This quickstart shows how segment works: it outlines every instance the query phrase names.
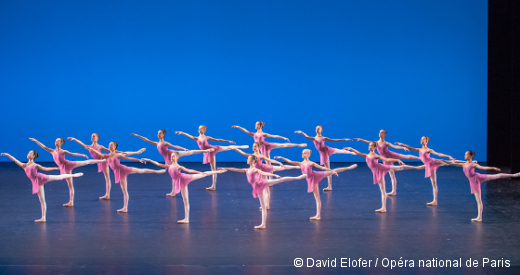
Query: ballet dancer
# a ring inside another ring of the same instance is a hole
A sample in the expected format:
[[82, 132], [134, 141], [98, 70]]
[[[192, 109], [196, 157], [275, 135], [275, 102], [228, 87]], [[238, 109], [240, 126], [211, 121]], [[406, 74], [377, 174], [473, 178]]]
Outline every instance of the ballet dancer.
[[430, 157], [430, 153], [441, 157], [445, 157], [451, 159], [449, 160], [455, 161], [455, 159], [448, 155], [436, 152], [432, 149], [428, 148], [427, 145], [430, 139], [424, 135], [420, 141], [422, 148], [415, 148], [405, 144], [398, 142], [394, 143], [401, 146], [402, 146], [413, 151], [418, 152], [421, 160], [425, 166], [425, 178], [430, 178], [432, 183], [433, 193], [433, 201], [426, 204], [429, 206], [436, 206], [438, 203], [438, 189], [436, 171], [440, 166], [447, 165], [440, 160], [438, 160]]
[[265, 141], [266, 136], [267, 137], [281, 139], [283, 139], [289, 142], [289, 139], [278, 135], [273, 135], [263, 132], [263, 128], [265, 123], [261, 121], [257, 121], [255, 125], [256, 133], [249, 132], [245, 128], [238, 126], [232, 126], [232, 128], [237, 128], [241, 130], [254, 138], [255, 142], [260, 142], [261, 146], [260, 151], [261, 154], [269, 158], [270, 158], [270, 150], [277, 148], [300, 147], [305, 147], [308, 145], [305, 143], [298, 144], [292, 143], [270, 143]]
[[[33, 138], [29, 138], [30, 140], [35, 142], [46, 151], [52, 154], [55, 163], [59, 166], [60, 170], [60, 174], [71, 174], [72, 170], [75, 168], [87, 165], [101, 163], [107, 161], [96, 159], [92, 160], [80, 161], [69, 161], [65, 159], [65, 154], [68, 155], [80, 157], [84, 157], [88, 160], [88, 156], [84, 154], [72, 153], [62, 149], [61, 148], [65, 142], [65, 139], [61, 138], [57, 138], [55, 142], [56, 147], [54, 150], [47, 147], [43, 144], [37, 140]], [[68, 183], [69, 191], [69, 202], [62, 205], [65, 207], [73, 207], [74, 203], [74, 189], [72, 176], [65, 179]]]
[[[229, 171], [237, 172], [246, 173], [247, 178], [248, 182], [252, 185], [253, 189], [252, 193], [254, 198], [258, 198], [260, 202], [262, 210], [262, 221], [261, 225], [255, 226], [254, 229], [266, 229], [266, 223], [267, 211], [266, 204], [267, 192], [266, 190], [268, 187], [279, 183], [302, 179], [307, 177], [307, 175], [303, 174], [297, 177], [282, 177], [278, 175], [261, 171], [260, 169], [255, 168], [255, 164], [257, 161], [257, 157], [254, 155], [250, 155], [247, 160], [247, 164], [251, 167], [243, 169], [231, 168], [222, 168]], [[260, 176], [270, 176], [278, 178], [272, 180], [264, 179]]]
[[[255, 142], [252, 147], [254, 152], [253, 154], [248, 154], [244, 152], [239, 149], [234, 149], [239, 153], [247, 158], [251, 155], [254, 155], [256, 157], [255, 168], [268, 173], [273, 173], [273, 171], [277, 171], [293, 169], [298, 169], [298, 166], [284, 165], [280, 162], [268, 158], [260, 154], [259, 151], [261, 145], [259, 142]], [[270, 197], [272, 191], [268, 187], [267, 192], [266, 206], [268, 211], [270, 208]], [[264, 160], [268, 163], [274, 163], [280, 166], [274, 166], [267, 164], [265, 164], [261, 161]], [[263, 175], [262, 178], [267, 179]]]
[[[175, 191], [177, 193], [181, 193], [183, 199], [185, 214], [185, 218], [176, 222], [180, 223], [189, 223], [189, 216], [190, 208], [188, 190], [188, 184], [195, 180], [201, 179], [209, 175], [218, 174], [226, 172], [223, 168], [216, 171], [201, 172], [183, 167], [178, 164], [179, 154], [181, 152], [173, 152], [170, 159], [169, 164], [162, 164], [157, 162], [150, 159], [144, 158], [142, 160], [148, 161], [153, 164], [163, 168], [166, 168], [176, 186]], [[186, 174], [181, 172], [181, 170], [186, 172], [192, 174]]]
[[[197, 142], [198, 145], [201, 150], [214, 149], [214, 151], [210, 153], [204, 153], [203, 164], [209, 163], [211, 167], [211, 171], [216, 171], [216, 153], [235, 149], [245, 149], [249, 147], [248, 145], [236, 146], [223, 146], [209, 145], [208, 140], [219, 142], [227, 142], [231, 144], [236, 144], [235, 142], [227, 140], [213, 138], [205, 135], [207, 128], [205, 125], [200, 125], [198, 131], [200, 136], [195, 137], [181, 131], [176, 131], [175, 134], [183, 135]], [[216, 189], [217, 174], [212, 174], [212, 185], [205, 190], [211, 191], [215, 191]]]
[[[398, 171], [410, 169], [424, 169], [424, 165], [420, 166], [413, 166], [405, 165], [401, 160], [397, 159], [387, 158], [376, 154], [375, 151], [378, 146], [377, 142], [370, 142], [368, 148], [370, 152], [369, 154], [360, 153], [360, 152], [350, 147], [345, 148], [345, 149], [353, 152], [359, 156], [366, 158], [366, 162], [368, 166], [371, 170], [373, 174], [373, 178], [374, 184], [379, 184], [380, 189], [381, 193], [382, 207], [379, 209], [375, 210], [375, 212], [382, 213], [386, 212], [386, 200], [387, 196], [384, 176], [387, 172], [392, 171]], [[391, 163], [398, 162], [402, 166], [397, 166], [389, 165], [378, 163], [378, 160], [381, 160], [387, 163]]]
[[[309, 193], [313, 192], [315, 198], [317, 210], [316, 215], [310, 218], [310, 220], [321, 220], [321, 200], [319, 192], [319, 184], [324, 178], [329, 176], [334, 175], [338, 176], [338, 173], [356, 168], [358, 164], [354, 164], [348, 167], [342, 167], [334, 169], [329, 169], [331, 168], [321, 166], [309, 160], [311, 153], [311, 149], [304, 149], [302, 153], [302, 158], [305, 159], [301, 162], [292, 161], [286, 158], [279, 156], [273, 157], [276, 159], [281, 159], [290, 164], [300, 167], [303, 174], [307, 174], [308, 192]], [[326, 171], [315, 171], [311, 168], [313, 167]]]
[[[104, 159], [94, 152], [88, 149], [89, 147], [93, 148], [100, 152], [104, 151], [109, 152], [107, 148], [97, 143], [100, 137], [98, 133], [93, 133], [91, 136], [92, 145], [88, 146], [84, 144], [84, 143], [77, 139], [72, 137], [68, 137], [68, 139], [76, 142], [89, 152], [92, 158], [99, 160]], [[98, 167], [98, 173], [103, 172], [105, 178], [106, 184], [106, 194], [98, 199], [105, 200], [110, 200], [111, 184], [110, 175], [108, 163], [106, 162], [97, 163]], [[147, 149], [143, 148], [136, 152], [127, 152], [115, 151], [118, 153], [123, 153], [126, 155], [139, 154], [145, 151]]]
[[[205, 150], [189, 150], [180, 146], [173, 145], [170, 143], [165, 141], [164, 138], [166, 134], [166, 130], [162, 129], [158, 131], [157, 137], [159, 138], [159, 141], [157, 142], [152, 141], [142, 136], [132, 133], [131, 135], [139, 138], [147, 142], [156, 146], [159, 152], [164, 159], [166, 165], [170, 165], [171, 157], [172, 153], [177, 151], [167, 149], [169, 147], [174, 148], [180, 150], [185, 150], [183, 151], [179, 151], [179, 157], [202, 153], [209, 153], [215, 150], [212, 148]], [[177, 194], [175, 181], [172, 178], [172, 191], [165, 196], [169, 197], [173, 197]]]
[[[379, 133], [379, 140], [374, 142], [378, 143], [377, 144], [377, 150], [380, 156], [387, 158], [396, 159], [413, 159], [420, 160], [420, 158], [412, 155], [405, 155], [396, 153], [388, 149], [389, 146], [396, 149], [402, 149], [408, 152], [408, 149], [403, 147], [397, 146], [385, 141], [385, 138], [387, 134], [386, 130], [382, 129]], [[397, 182], [396, 177], [394, 171], [388, 171], [390, 176], [392, 185], [392, 191], [386, 195], [389, 196], [396, 196], [396, 188]], [[363, 139], [357, 138], [353, 138], [357, 141], [361, 141], [368, 144], [373, 141], [368, 141]], [[395, 162], [390, 162], [384, 161], [383, 164], [392, 166]]]
[[117, 210], [117, 212], [128, 213], [128, 206], [129, 196], [127, 188], [127, 176], [130, 174], [154, 173], [159, 174], [167, 172], [163, 169], [159, 170], [146, 169], [142, 169], [130, 167], [120, 164], [120, 159], [142, 162], [140, 163], [146, 163], [146, 161], [131, 157], [126, 156], [122, 154], [116, 152], [118, 145], [116, 142], [112, 141], [109, 145], [110, 154], [104, 154], [100, 152], [93, 148], [88, 148], [108, 161], [110, 168], [114, 171], [115, 179], [115, 183], [120, 183], [121, 188], [124, 198], [124, 204], [123, 208]]
[[[346, 139], [332, 139], [322, 136], [323, 126], [320, 125], [316, 127], [316, 137], [311, 137], [300, 130], [294, 132], [298, 134], [301, 134], [308, 139], [313, 141], [314, 144], [320, 155], [320, 164], [325, 167], [330, 168], [330, 164], [329, 157], [333, 154], [348, 154], [355, 155], [352, 152], [345, 150], [329, 147], [324, 144], [325, 141], [335, 142], [346, 141], [352, 141], [352, 139], [344, 138]], [[332, 176], [328, 176], [328, 186], [322, 190], [324, 191], [332, 191]]]
[[444, 164], [453, 166], [462, 167], [464, 173], [468, 179], [470, 183], [470, 187], [471, 193], [475, 195], [475, 198], [477, 202], [478, 210], [478, 216], [470, 220], [473, 222], [482, 222], [482, 218], [483, 206], [481, 196], [481, 184], [484, 182], [503, 178], [520, 177], [520, 173], [512, 174], [506, 174], [502, 173], [498, 174], [480, 174], [475, 172], [475, 168], [483, 170], [493, 170], [500, 171], [500, 169], [495, 167], [481, 166], [472, 160], [475, 156], [475, 152], [470, 150], [466, 152], [464, 157], [466, 161], [462, 163], [452, 162], [454, 161], [449, 162], [445, 160], [441, 160]]
[[34, 222], [41, 223], [46, 222], [46, 215], [47, 207], [45, 197], [44, 186], [47, 182], [60, 180], [75, 177], [79, 177], [83, 175], [83, 173], [68, 174], [54, 175], [49, 175], [38, 173], [37, 170], [38, 169], [45, 171], [61, 170], [59, 167], [47, 168], [35, 163], [34, 161], [39, 155], [36, 151], [32, 150], [27, 154], [28, 161], [27, 163], [23, 163], [19, 161], [8, 153], [1, 153], [2, 156], [7, 156], [12, 160], [19, 166], [24, 169], [25, 173], [32, 183], [32, 194], [37, 194], [40, 202], [41, 206], [42, 217]]

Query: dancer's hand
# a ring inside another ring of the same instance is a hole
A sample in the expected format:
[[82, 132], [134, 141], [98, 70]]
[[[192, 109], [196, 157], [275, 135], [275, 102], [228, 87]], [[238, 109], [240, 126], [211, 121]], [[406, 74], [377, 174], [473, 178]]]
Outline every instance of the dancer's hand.
[[284, 138], [284, 140], [288, 141], [289, 142], [291, 141], [287, 138]]
[[501, 171], [502, 170], [496, 167], [492, 168], [497, 171]]
[[300, 134], [303, 132], [299, 130], [297, 131], [293, 132], [295, 133]]
[[281, 179], [281, 176], [274, 174], [275, 177], [279, 179], [280, 177]]
[[184, 148], [185, 153], [186, 152], [191, 151], [188, 149]]
[[221, 168], [219, 168], [218, 171], [225, 172], [227, 172], [227, 169]]
[[150, 161], [150, 159], [146, 158], [141, 158], [140, 161]]
[[347, 138], [345, 139], [344, 140], [344, 141], [348, 141], [349, 142], [353, 140], [348, 138]]
[[345, 147], [344, 150], [352, 151], [352, 147]]
[[405, 165], [404, 162], [400, 161], [402, 160], [397, 160], [400, 165]]
[[402, 146], [403, 144], [399, 142], [394, 142], [395, 146], [396, 145]]
[[410, 150], [407, 148], [403, 148], [405, 152], [408, 152]]
[[284, 165], [282, 164], [278, 165], [283, 169], [285, 169]]
[[75, 138], [71, 137], [66, 138], [70, 140], [75, 140]]
[[339, 177], [338, 173], [336, 171], [332, 170], [333, 174]]
[[175, 131], [176, 132], [174, 133], [179, 135], [183, 132], [179, 131]]
[[83, 157], [85, 157], [86, 159], [90, 158], [86, 155], [83, 155]]
[[354, 138], [354, 140], [358, 141], [362, 140], [359, 138]]
[[146, 161], [142, 159], [139, 161], [144, 164], [146, 164]]
[[233, 126], [230, 127], [234, 128], [239, 128], [239, 126], [233, 125]]
[[203, 172], [201, 173], [200, 174], [200, 175], [205, 176], [209, 175], [204, 172]]
[[36, 140], [37, 139], [31, 138], [29, 138], [30, 140], [35, 142]]
[[8, 156], [10, 154], [6, 153], [1, 153], [0, 155], [4, 156]]
[[276, 156], [272, 158], [276, 159], [281, 159], [281, 157], [279, 156]]
[[229, 141], [230, 144], [237, 144], [233, 141]]
[[448, 156], [450, 160], [455, 161], [455, 160], [452, 156]]

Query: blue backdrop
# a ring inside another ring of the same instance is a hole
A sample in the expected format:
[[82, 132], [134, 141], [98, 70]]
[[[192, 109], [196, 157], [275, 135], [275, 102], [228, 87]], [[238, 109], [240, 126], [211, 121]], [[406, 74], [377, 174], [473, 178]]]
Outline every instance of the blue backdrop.
[[[130, 134], [134, 132], [156, 140], [157, 129], [168, 130], [166, 141], [195, 149], [196, 142], [173, 134], [177, 129], [195, 135], [200, 124], [208, 125], [207, 135], [252, 145], [253, 139], [231, 125], [240, 125], [253, 132], [256, 120], [266, 121], [264, 132], [286, 136], [293, 142], [307, 142], [314, 153], [311, 159], [320, 160], [312, 143], [293, 131], [302, 130], [313, 136], [316, 125], [324, 125], [324, 136], [335, 138], [360, 138], [376, 140], [380, 129], [388, 130], [387, 141], [400, 141], [418, 147], [421, 135], [431, 136], [430, 148], [461, 158], [465, 150], [476, 150], [478, 160], [486, 160], [487, 38], [487, 0], [392, 1], [382, 0], [358, 1], [127, 1], [1, 1], [0, 6], [0, 60], [1, 122], [0, 149], [24, 160], [28, 150], [40, 148], [27, 138], [33, 137], [52, 147], [55, 138], [72, 136], [90, 144], [90, 133], [101, 133], [100, 145], [115, 139], [123, 150], [147, 147], [146, 157], [162, 160], [156, 149]], [[274, 149], [273, 154], [300, 160], [300, 148]], [[224, 152], [217, 155], [217, 161], [244, 161], [243, 157], [234, 152]], [[365, 143], [327, 143], [335, 147], [353, 146], [367, 152]], [[330, 161], [364, 161], [357, 156], [335, 155]], [[63, 148], [72, 152], [87, 153], [78, 145], [68, 140]], [[40, 161], [52, 161], [51, 155], [40, 150]], [[182, 161], [202, 161], [202, 156], [197, 154]]]

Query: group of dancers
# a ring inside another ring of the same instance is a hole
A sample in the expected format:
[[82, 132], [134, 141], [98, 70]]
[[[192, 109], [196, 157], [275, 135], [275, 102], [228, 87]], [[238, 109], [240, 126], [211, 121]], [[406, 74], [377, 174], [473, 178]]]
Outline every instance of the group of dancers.
[[[231, 126], [243, 131], [254, 138], [253, 153], [247, 153], [239, 149], [248, 149], [249, 145], [236, 145], [233, 141], [213, 138], [205, 135], [207, 127], [203, 125], [198, 128], [199, 136], [192, 136], [181, 131], [174, 132], [196, 141], [200, 150], [189, 150], [165, 141], [166, 130], [158, 130], [158, 142], [136, 134], [130, 134], [156, 146], [164, 160], [164, 164], [147, 158], [138, 159], [131, 156], [146, 152], [145, 148], [135, 151], [118, 151], [118, 143], [112, 141], [107, 148], [97, 143], [101, 135], [94, 133], [91, 137], [92, 145], [87, 145], [72, 136], [68, 139], [76, 142], [89, 152], [93, 160], [71, 161], [65, 159], [65, 155], [88, 158], [86, 154], [72, 153], [62, 148], [65, 142], [63, 138], [56, 139], [54, 149], [49, 148], [34, 138], [29, 138], [52, 155], [57, 167], [50, 168], [34, 163], [39, 153], [32, 149], [27, 156], [28, 162], [23, 163], [7, 153], [0, 154], [11, 159], [24, 170], [31, 181], [33, 194], [37, 194], [40, 200], [42, 217], [34, 222], [46, 222], [46, 208], [44, 183], [66, 179], [69, 189], [69, 201], [62, 206], [74, 207], [74, 194], [73, 177], [83, 177], [83, 173], [72, 173], [72, 169], [86, 165], [98, 164], [98, 172], [103, 172], [106, 184], [106, 193], [99, 199], [110, 200], [111, 184], [109, 167], [114, 171], [115, 182], [120, 184], [124, 199], [123, 207], [118, 212], [127, 213], [129, 199], [127, 178], [129, 174], [142, 173], [169, 173], [172, 179], [172, 191], [165, 196], [173, 197], [180, 192], [184, 203], [185, 217], [177, 223], [189, 223], [189, 206], [188, 186], [190, 182], [212, 175], [212, 185], [205, 190], [216, 191], [217, 175], [228, 171], [245, 173], [248, 182], [252, 185], [254, 198], [259, 198], [262, 215], [262, 223], [254, 228], [261, 229], [266, 227], [266, 219], [270, 200], [271, 186], [284, 182], [306, 179], [308, 192], [313, 193], [316, 203], [316, 215], [311, 220], [321, 220], [321, 203], [318, 185], [324, 178], [328, 178], [328, 185], [323, 191], [332, 191], [332, 175], [356, 168], [356, 164], [331, 170], [329, 157], [334, 154], [348, 154], [362, 156], [373, 173], [373, 183], [379, 185], [381, 195], [382, 207], [374, 211], [381, 213], [386, 212], [386, 198], [397, 194], [397, 180], [394, 172], [411, 169], [424, 169], [426, 178], [430, 178], [433, 190], [433, 200], [426, 205], [435, 207], [438, 203], [438, 192], [436, 171], [441, 165], [461, 166], [470, 183], [471, 193], [475, 195], [478, 207], [478, 216], [471, 221], [481, 222], [483, 209], [480, 186], [482, 182], [503, 178], [520, 177], [520, 173], [512, 174], [477, 174], [474, 169], [492, 170], [501, 171], [497, 168], [481, 166], [473, 160], [476, 152], [468, 151], [464, 155], [465, 161], [455, 160], [452, 156], [439, 153], [428, 147], [429, 138], [425, 136], [420, 139], [421, 147], [417, 148], [398, 142], [390, 143], [385, 140], [387, 132], [381, 129], [377, 142], [358, 138], [353, 139], [368, 144], [368, 153], [363, 153], [351, 147], [339, 149], [326, 146], [324, 142], [352, 141], [352, 139], [333, 139], [322, 136], [323, 126], [316, 126], [316, 134], [313, 138], [301, 131], [294, 131], [313, 142], [320, 155], [320, 165], [309, 160], [311, 153], [311, 149], [304, 149], [302, 153], [302, 161], [295, 161], [279, 156], [271, 158], [270, 153], [272, 149], [292, 147], [307, 147], [306, 143], [290, 143], [288, 138], [263, 132], [264, 122], [258, 121], [255, 125], [256, 132], [251, 132], [240, 126]], [[217, 167], [216, 158], [217, 152], [233, 150], [246, 157], [250, 168], [240, 169], [229, 167]], [[180, 157], [200, 153], [204, 155], [203, 164], [210, 163], [211, 171], [202, 172], [180, 166], [178, 162]], [[144, 163], [149, 162], [163, 169], [143, 169], [121, 165], [120, 159]], [[299, 168], [303, 173], [297, 177], [281, 177], [273, 172]], [[389, 150], [388, 147], [417, 152], [419, 156], [398, 154]], [[414, 159], [422, 161], [423, 165], [417, 166], [405, 165], [400, 159]], [[386, 193], [385, 176], [389, 172], [392, 184], [392, 192]], [[286, 140], [288, 143], [272, 143], [264, 141], [266, 137]], [[61, 175], [49, 175], [38, 173], [37, 169], [45, 171], [59, 170]], [[210, 145], [208, 141], [225, 142], [233, 144], [229, 146]], [[433, 159], [430, 154], [449, 159]], [[324, 171], [314, 171], [314, 167]], [[283, 160], [286, 164], [275, 159]]]

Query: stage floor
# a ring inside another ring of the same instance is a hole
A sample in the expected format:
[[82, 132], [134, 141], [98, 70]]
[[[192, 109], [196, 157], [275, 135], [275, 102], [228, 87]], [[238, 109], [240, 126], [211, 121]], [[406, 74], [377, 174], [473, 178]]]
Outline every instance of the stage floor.
[[[164, 196], [171, 191], [171, 177], [167, 174], [129, 175], [129, 212], [123, 215], [116, 212], [124, 204], [119, 184], [112, 184], [111, 201], [99, 201], [105, 190], [104, 178], [94, 165], [75, 169], [86, 176], [74, 179], [76, 194], [74, 208], [61, 207], [68, 201], [68, 189], [65, 181], [51, 182], [45, 185], [47, 204], [47, 224], [34, 224], [34, 220], [40, 218], [40, 206], [37, 195], [31, 195], [31, 185], [23, 170], [13, 163], [0, 163], [0, 274], [150, 274], [154, 273], [225, 274], [247, 273], [259, 274], [324, 274], [352, 272], [374, 274], [387, 273], [462, 274], [520, 274], [520, 182], [508, 179], [482, 184], [484, 206], [483, 223], [473, 223], [469, 220], [477, 216], [477, 204], [461, 168], [441, 167], [438, 172], [439, 202], [438, 207], [427, 207], [426, 203], [432, 200], [431, 180], [424, 178], [424, 170], [397, 172], [398, 186], [396, 198], [388, 198], [388, 213], [378, 215], [373, 211], [380, 207], [380, 193], [377, 185], [372, 184], [372, 174], [363, 162], [355, 169], [333, 177], [333, 192], [322, 193], [322, 221], [309, 221], [316, 211], [314, 196], [306, 191], [306, 180], [283, 183], [274, 186], [266, 230], [254, 230], [261, 220], [258, 199], [254, 199], [245, 174], [228, 172], [218, 176], [217, 192], [205, 191], [211, 183], [211, 176], [189, 184], [191, 212], [189, 225], [179, 225], [176, 221], [184, 217], [183, 202], [179, 193], [175, 199]], [[462, 260], [462, 266], [468, 259], [477, 260], [479, 268], [433, 268], [419, 267], [419, 260]], [[336, 268], [294, 268], [295, 258], [302, 258], [305, 266], [311, 257], [317, 266], [317, 260], [336, 259]], [[371, 267], [341, 267], [341, 258], [372, 260]], [[510, 268], [481, 268], [484, 258], [510, 261]], [[383, 267], [385, 260], [414, 260], [414, 267]], [[185, 163], [186, 167], [203, 171], [209, 169], [209, 165]], [[301, 174], [300, 170], [280, 171], [281, 176]], [[240, 163], [218, 163], [219, 166], [246, 167]], [[155, 166], [132, 163], [128, 166], [155, 168]], [[333, 163], [332, 167], [347, 166], [351, 163]], [[387, 174], [387, 192], [392, 188]], [[326, 179], [320, 183], [320, 189], [326, 187]]]

